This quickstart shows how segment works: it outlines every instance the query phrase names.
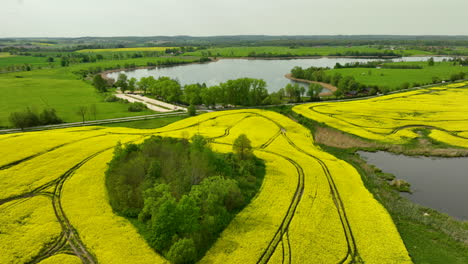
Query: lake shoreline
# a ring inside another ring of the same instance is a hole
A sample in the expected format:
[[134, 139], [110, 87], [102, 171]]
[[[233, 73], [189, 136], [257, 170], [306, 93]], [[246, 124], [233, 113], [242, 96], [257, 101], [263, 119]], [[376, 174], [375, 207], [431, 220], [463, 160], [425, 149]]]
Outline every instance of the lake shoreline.
[[289, 73], [284, 75], [284, 77], [288, 79], [296, 82], [300, 82], [304, 83], [313, 84], [313, 83], [318, 84], [330, 91], [328, 92], [323, 92], [319, 94], [320, 97], [331, 96], [332, 96], [335, 91], [339, 89], [337, 87], [327, 83], [315, 81], [312, 81], [304, 79], [294, 78], [291, 73]]

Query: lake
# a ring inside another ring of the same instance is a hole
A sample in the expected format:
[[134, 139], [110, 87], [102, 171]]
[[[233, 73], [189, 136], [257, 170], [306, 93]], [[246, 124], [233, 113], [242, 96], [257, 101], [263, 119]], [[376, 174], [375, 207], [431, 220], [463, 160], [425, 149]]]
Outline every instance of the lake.
[[468, 220], [468, 158], [447, 158], [425, 157], [413, 157], [402, 155], [398, 155], [381, 151], [373, 153], [359, 151], [358, 153], [369, 163], [381, 169], [385, 172], [394, 174], [399, 179], [403, 179], [411, 184], [412, 194], [405, 193], [401, 193], [401, 195], [408, 198], [415, 203], [438, 210], [459, 219]]
[[[348, 63], [374, 61], [378, 59], [361, 59], [339, 58], [316, 58], [312, 59], [274, 59], [270, 60], [258, 59], [222, 59], [214, 62], [199, 64], [194, 64], [148, 69], [139, 69], [135, 70], [109, 73], [107, 76], [116, 80], [120, 73], [125, 73], [129, 78], [133, 77], [137, 79], [150, 76], [157, 78], [164, 76], [179, 80], [182, 85], [198, 83], [204, 83], [208, 86], [213, 86], [225, 81], [235, 79], [246, 77], [266, 80], [267, 85], [267, 89], [271, 92], [277, 91], [290, 83], [295, 83], [284, 77], [293, 67], [298, 66], [304, 68], [313, 67], [333, 67], [337, 63], [343, 64]], [[406, 57], [395, 59], [395, 61], [426, 61], [429, 57]], [[435, 57], [434, 61], [442, 61], [445, 57]], [[304, 83], [300, 85], [306, 86]]]

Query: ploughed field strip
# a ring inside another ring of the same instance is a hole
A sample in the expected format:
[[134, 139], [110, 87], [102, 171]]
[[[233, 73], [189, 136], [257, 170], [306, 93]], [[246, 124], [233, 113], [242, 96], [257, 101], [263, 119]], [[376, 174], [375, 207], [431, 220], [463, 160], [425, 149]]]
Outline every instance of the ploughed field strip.
[[361, 137], [386, 143], [403, 144], [421, 136], [421, 129], [429, 130], [428, 136], [433, 139], [453, 146], [468, 147], [468, 82], [463, 82], [436, 87], [377, 97], [369, 99], [344, 102], [330, 102], [306, 104], [294, 107], [294, 111], [306, 117], [326, 124], [335, 128]]
[[[12, 157], [0, 163], [0, 235], [1, 263], [36, 263], [56, 260], [65, 263], [163, 263], [168, 262], [150, 248], [129, 221], [114, 214], [108, 202], [104, 181], [104, 174], [116, 143], [139, 142], [152, 135], [189, 138], [197, 133], [209, 138], [212, 148], [219, 152], [230, 152], [235, 138], [244, 132], [251, 141], [257, 156], [265, 161], [267, 170], [262, 187], [256, 197], [235, 217], [199, 263], [329, 263], [411, 263], [410, 259], [402, 241], [389, 215], [365, 188], [357, 171], [352, 166], [315, 147], [310, 132], [291, 120], [277, 113], [259, 110], [235, 110], [205, 114], [180, 121], [159, 129], [143, 130], [124, 128], [105, 128], [91, 127], [27, 133], [21, 136], [0, 136], [0, 151], [3, 157]], [[35, 150], [21, 150], [15, 146], [30, 146]]]

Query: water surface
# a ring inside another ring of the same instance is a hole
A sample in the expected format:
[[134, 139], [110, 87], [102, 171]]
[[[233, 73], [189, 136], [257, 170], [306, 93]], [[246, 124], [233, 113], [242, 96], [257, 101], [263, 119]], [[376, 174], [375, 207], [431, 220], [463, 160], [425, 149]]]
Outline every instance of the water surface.
[[[283, 76], [290, 72], [293, 67], [298, 66], [304, 68], [313, 67], [333, 67], [337, 63], [343, 64], [348, 63], [374, 61], [379, 59], [361, 59], [339, 58], [316, 58], [314, 59], [273, 59], [269, 60], [257, 59], [224, 59], [214, 62], [198, 64], [183, 65], [150, 69], [139, 69], [125, 72], [129, 78], [135, 77], [137, 79], [150, 76], [157, 78], [164, 76], [179, 80], [182, 85], [197, 83], [204, 83], [209, 86], [217, 85], [222, 82], [229, 80], [246, 77], [266, 80], [268, 91], [273, 92], [285, 87], [289, 83], [293, 82]], [[428, 57], [406, 57], [395, 59], [395, 61], [423, 61], [428, 59]], [[107, 75], [115, 80], [120, 72], [114, 72]], [[440, 61], [445, 57], [435, 57], [434, 61]]]
[[397, 155], [380, 151], [375, 153], [358, 151], [358, 153], [369, 163], [374, 165], [385, 172], [394, 174], [397, 178], [405, 180], [411, 184], [412, 194], [402, 193], [402, 195], [408, 198], [412, 201], [421, 205], [432, 208], [463, 220], [468, 220], [468, 158], [446, 158], [424, 157], [413, 157], [401, 155]]

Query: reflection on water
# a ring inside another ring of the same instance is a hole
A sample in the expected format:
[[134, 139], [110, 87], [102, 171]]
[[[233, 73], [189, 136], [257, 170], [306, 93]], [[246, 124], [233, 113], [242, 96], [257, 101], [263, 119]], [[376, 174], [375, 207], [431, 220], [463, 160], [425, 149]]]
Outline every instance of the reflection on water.
[[[229, 80], [246, 77], [266, 80], [268, 91], [272, 92], [284, 87], [293, 82], [284, 77], [293, 67], [298, 66], [305, 68], [312, 67], [333, 67], [337, 63], [343, 64], [348, 63], [373, 61], [377, 59], [326, 58], [318, 58], [316, 59], [266, 60], [230, 59], [223, 59], [216, 62], [201, 64], [194, 64], [152, 69], [140, 69], [126, 72], [130, 79], [132, 77], [138, 78], [152, 76], [156, 78], [163, 76], [167, 76], [179, 80], [182, 85], [197, 83], [204, 83], [209, 86], [217, 85], [222, 82]], [[398, 61], [404, 60], [419, 61], [429, 59], [426, 57], [410, 57], [395, 59]], [[107, 75], [112, 78], [117, 79], [119, 72], [115, 72]], [[435, 61], [441, 61], [443, 57], [435, 57]]]
[[445, 158], [423, 157], [412, 157], [401, 155], [397, 155], [386, 152], [379, 152], [373, 153], [360, 151], [359, 153], [368, 163], [372, 164], [381, 169], [385, 172], [394, 174], [398, 179], [403, 179], [411, 184], [412, 194], [401, 193], [414, 202], [437, 210], [443, 212], [460, 219], [468, 220], [468, 158]]

